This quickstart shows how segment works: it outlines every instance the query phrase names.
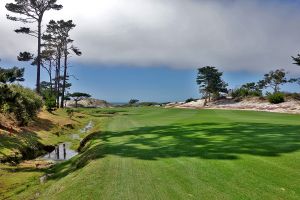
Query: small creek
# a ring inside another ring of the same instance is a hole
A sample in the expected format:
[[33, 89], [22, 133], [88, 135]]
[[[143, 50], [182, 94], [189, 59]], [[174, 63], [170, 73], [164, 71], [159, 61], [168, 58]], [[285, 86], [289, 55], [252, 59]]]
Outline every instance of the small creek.
[[[46, 160], [54, 161], [56, 162], [61, 161], [65, 161], [70, 159], [78, 154], [78, 152], [72, 149], [71, 148], [71, 142], [65, 142], [61, 143], [56, 146], [55, 147], [54, 151], [50, 152], [45, 155], [40, 157], [41, 159]], [[85, 133], [91, 129], [92, 129], [93, 125], [94, 124], [90, 121], [84, 128], [80, 130], [80, 133]], [[80, 140], [80, 135], [78, 134], [71, 134], [70, 137], [73, 140]]]
[[93, 128], [93, 124], [91, 120], [84, 128], [80, 130], [81, 133], [85, 133], [91, 129]]
[[79, 153], [74, 150], [70, 149], [71, 142], [65, 142], [60, 144], [55, 147], [55, 150], [50, 153], [47, 154], [42, 157], [43, 159], [55, 161], [63, 161], [68, 160], [77, 155]]

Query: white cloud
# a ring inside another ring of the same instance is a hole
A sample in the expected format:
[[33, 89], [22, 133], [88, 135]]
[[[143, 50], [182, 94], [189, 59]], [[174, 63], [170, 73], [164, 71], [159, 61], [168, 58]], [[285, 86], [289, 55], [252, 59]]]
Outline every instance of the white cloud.
[[[92, 63], [96, 65], [107, 64], [122, 64], [138, 66], [147, 66], [164, 65], [179, 68], [193, 68], [206, 65], [213, 65], [226, 70], [239, 70], [264, 71], [274, 68], [286, 68], [290, 70], [296, 69], [291, 63], [290, 55], [295, 55], [300, 49], [300, 31], [298, 27], [300, 21], [299, 4], [285, 3], [278, 1], [263, 1], [255, 0], [251, 1], [183, 0], [87, 0], [83, 1], [57, 0], [65, 6], [62, 11], [54, 11], [46, 14], [45, 22], [52, 18], [57, 19], [73, 19], [77, 26], [72, 34], [76, 44], [81, 48], [84, 54], [75, 60], [84, 63]], [[16, 58], [16, 53], [25, 49], [34, 49], [35, 45], [34, 40], [25, 36], [18, 36], [12, 32], [13, 27], [18, 27], [20, 24], [5, 20], [5, 12], [4, 4], [13, 0], [2, 0], [0, 4], [0, 45], [0, 57]]]

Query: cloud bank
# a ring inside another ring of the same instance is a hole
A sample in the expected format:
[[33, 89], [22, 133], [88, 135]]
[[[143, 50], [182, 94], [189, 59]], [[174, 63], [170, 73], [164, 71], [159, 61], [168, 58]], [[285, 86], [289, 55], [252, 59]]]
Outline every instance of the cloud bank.
[[[217, 66], [223, 70], [234, 71], [238, 70], [255, 71], [264, 71], [274, 68], [285, 68], [292, 71], [297, 69], [292, 64], [291, 55], [296, 55], [300, 50], [300, 15], [299, 10], [300, 4], [295, 1], [258, 0], [246, 1], [227, 0], [229, 1], [215, 0], [87, 0], [83, 1], [57, 0], [64, 5], [63, 10], [50, 12], [45, 15], [45, 23], [51, 19], [73, 19], [77, 25], [72, 34], [76, 44], [83, 52], [83, 57], [75, 58], [76, 62], [92, 64], [96, 66], [111, 65], [123, 65], [141, 67], [163, 66], [186, 69], [209, 65]], [[5, 17], [6, 11], [4, 7], [6, 2], [12, 2], [12, 0], [2, 0], [0, 4], [0, 58], [5, 59], [15, 59], [20, 50], [35, 50], [35, 40], [26, 36], [15, 35], [12, 30], [20, 26], [20, 23], [7, 21]]]

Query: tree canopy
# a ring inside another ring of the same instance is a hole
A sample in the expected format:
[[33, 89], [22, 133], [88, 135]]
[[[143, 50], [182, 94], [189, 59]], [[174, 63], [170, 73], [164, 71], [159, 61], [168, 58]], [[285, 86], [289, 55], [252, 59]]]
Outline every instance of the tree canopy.
[[71, 97], [75, 102], [75, 106], [77, 109], [78, 105], [78, 101], [80, 101], [86, 98], [92, 97], [90, 96], [92, 95], [85, 93], [79, 92], [76, 92], [72, 93], [68, 96]]
[[[50, 58], [52, 57], [51, 52], [52, 51], [56, 52], [54, 53], [56, 62], [55, 71], [55, 87], [57, 102], [57, 107], [59, 107], [59, 101], [60, 99], [60, 107], [64, 108], [65, 95], [67, 87], [68, 71], [68, 56], [72, 52], [79, 57], [82, 53], [78, 48], [72, 45], [73, 41], [70, 37], [69, 32], [76, 26], [72, 20], [65, 21], [63, 20], [56, 21], [51, 19], [47, 26], [46, 32], [43, 36], [44, 44], [50, 54], [48, 54]], [[62, 66], [61, 61], [62, 57], [64, 59], [63, 68], [63, 76], [61, 76], [61, 70]], [[50, 67], [51, 63], [51, 59], [47, 59], [50, 64], [48, 66]], [[50, 77], [52, 75], [49, 73]], [[62, 81], [62, 85], [60, 84]]]
[[9, 69], [5, 69], [0, 67], [0, 82], [5, 84], [8, 83], [12, 83], [16, 81], [24, 81], [25, 79], [23, 78], [24, 74], [24, 68], [22, 68], [14, 67]]
[[199, 90], [200, 92], [204, 97], [207, 102], [207, 98], [210, 102], [212, 96], [214, 97], [219, 96], [220, 92], [227, 92], [227, 85], [222, 79], [222, 77], [223, 73], [218, 71], [219, 70], [214, 67], [210, 66], [206, 66], [198, 69], [197, 83], [199, 86]]
[[274, 93], [276, 93], [280, 91], [280, 86], [288, 82], [289, 82], [286, 77], [286, 73], [284, 69], [278, 69], [274, 71], [271, 71], [267, 74], [264, 75], [264, 79], [260, 81], [258, 83], [260, 87], [265, 88], [271, 87], [274, 91]]
[[293, 57], [292, 55], [292, 58], [294, 61], [293, 65], [294, 64], [300, 66], [300, 54], [298, 54], [297, 57]]
[[130, 105], [135, 104], [139, 102], [139, 100], [135, 99], [131, 99], [129, 102]]
[[42, 43], [41, 45], [42, 27], [42, 23], [43, 17], [45, 12], [51, 10], [58, 10], [62, 9], [63, 5], [56, 4], [57, 0], [15, 0], [15, 3], [7, 3], [5, 7], [9, 11], [17, 15], [15, 16], [7, 15], [7, 19], [14, 21], [19, 21], [23, 23], [37, 23], [37, 30], [33, 30], [28, 27], [21, 27], [15, 30], [16, 33], [21, 33], [29, 35], [37, 38], [37, 61], [36, 63], [37, 67], [36, 90], [40, 94], [40, 79], [41, 57], [41, 49]]

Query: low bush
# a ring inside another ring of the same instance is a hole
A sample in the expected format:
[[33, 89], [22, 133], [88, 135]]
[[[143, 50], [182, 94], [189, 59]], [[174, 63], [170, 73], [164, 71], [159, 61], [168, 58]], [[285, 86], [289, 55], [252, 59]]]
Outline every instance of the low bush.
[[268, 97], [269, 102], [273, 104], [277, 104], [281, 103], [285, 101], [284, 96], [284, 94], [282, 93], [275, 93], [273, 94], [269, 94]]
[[239, 88], [234, 90], [233, 90], [231, 94], [232, 97], [234, 98], [238, 98], [253, 97], [260, 97], [262, 96], [262, 92], [258, 90], [250, 90], [246, 88]]
[[300, 93], [284, 93], [284, 96], [287, 98], [300, 101]]
[[150, 106], [161, 105], [159, 103], [153, 102], [142, 102], [137, 105], [142, 106]]
[[38, 112], [43, 105], [43, 102], [41, 97], [39, 96], [33, 91], [31, 89], [25, 88], [19, 85], [11, 84], [13, 85], [1, 85], [0, 88], [1, 98], [0, 103], [1, 111], [7, 113], [12, 113], [17, 121], [18, 121], [20, 125], [26, 125], [30, 122], [29, 121], [35, 118]]
[[184, 102], [187, 103], [197, 101], [197, 99], [191, 98], [188, 99]]
[[50, 112], [56, 109], [56, 98], [53, 94], [49, 93], [47, 93], [44, 95], [45, 107], [46, 105], [46, 110]]

